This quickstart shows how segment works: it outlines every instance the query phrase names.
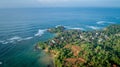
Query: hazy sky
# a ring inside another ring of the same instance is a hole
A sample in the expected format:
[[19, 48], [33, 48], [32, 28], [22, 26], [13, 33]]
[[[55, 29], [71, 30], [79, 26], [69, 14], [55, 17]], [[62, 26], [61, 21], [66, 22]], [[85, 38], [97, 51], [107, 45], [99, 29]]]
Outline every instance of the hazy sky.
[[0, 0], [0, 8], [4, 8], [9, 7], [7, 8], [12, 7], [120, 7], [120, 0]]

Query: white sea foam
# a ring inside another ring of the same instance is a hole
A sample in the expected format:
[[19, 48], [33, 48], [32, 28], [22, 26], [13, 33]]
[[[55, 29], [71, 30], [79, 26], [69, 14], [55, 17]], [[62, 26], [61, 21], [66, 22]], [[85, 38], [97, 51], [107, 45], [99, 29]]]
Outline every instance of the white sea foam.
[[100, 29], [100, 27], [92, 26], [87, 26], [87, 27], [95, 30]]
[[84, 28], [76, 27], [64, 26], [65, 28], [69, 29], [80, 30], [86, 30]]
[[0, 65], [2, 65], [2, 62], [0, 60]]
[[0, 40], [0, 43], [4, 43], [4, 41]]
[[95, 23], [104, 25], [106, 23], [110, 24], [114, 24], [116, 22], [112, 22], [104, 21], [99, 21]]
[[22, 38], [17, 36], [15, 36], [7, 40], [12, 41], [16, 41], [14, 40], [21, 41], [22, 39]]
[[106, 22], [104, 21], [99, 21], [95, 23], [99, 24], [104, 24]]
[[[15, 43], [20, 41], [32, 39], [34, 37], [27, 37], [25, 38], [17, 36], [13, 36], [15, 37], [12, 37], [3, 41], [1, 40], [0, 39], [0, 43], [5, 44], [11, 43]], [[47, 29], [41, 30], [39, 28], [38, 32], [33, 36], [42, 36], [46, 30]]]
[[2, 44], [8, 44], [10, 42], [5, 41], [7, 42], [3, 42]]
[[10, 42], [4, 41], [0, 41], [0, 43], [4, 44], [8, 44]]
[[0, 43], [3, 43], [5, 41], [0, 40]]
[[[4, 40], [0, 40], [0, 43], [5, 44], [11, 43], [15, 43], [20, 41], [32, 39], [34, 37], [27, 37], [25, 38], [17, 36], [13, 36], [15, 37], [12, 37], [8, 39]], [[42, 36], [46, 30], [47, 29], [41, 30], [39, 28], [38, 32], [33, 36]]]
[[24, 40], [28, 40], [34, 38], [32, 37], [26, 37], [28, 38], [24, 38]]
[[20, 41], [32, 39], [34, 37], [28, 37], [24, 38], [17, 36], [15, 36], [13, 37], [3, 41], [1, 39], [0, 43], [5, 44], [18, 42]]
[[43, 30], [39, 29], [38, 32], [33, 36], [42, 36], [46, 30], [46, 29]]
[[28, 37], [24, 38], [16, 36], [13, 37], [7, 40], [10, 42], [19, 41], [32, 39], [34, 37]]
[[13, 43], [15, 41], [9, 41], [9, 43]]
[[71, 28], [69, 29], [80, 30], [86, 30], [84, 28], [80, 28], [74, 27], [76, 28]]
[[60, 26], [61, 26], [63, 25], [59, 25], [55, 26], [56, 28]]

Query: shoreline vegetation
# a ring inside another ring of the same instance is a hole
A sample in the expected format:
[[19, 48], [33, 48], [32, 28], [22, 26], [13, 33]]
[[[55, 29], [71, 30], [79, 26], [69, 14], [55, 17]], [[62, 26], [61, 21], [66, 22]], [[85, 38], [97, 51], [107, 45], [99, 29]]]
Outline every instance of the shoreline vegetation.
[[[112, 24], [114, 25], [109, 25], [109, 26], [101, 30], [86, 31], [78, 30], [73, 30], [65, 29], [65, 27], [64, 26], [60, 26], [53, 28], [51, 28], [47, 30], [48, 32], [56, 34], [56, 36], [49, 40], [44, 42], [41, 42], [37, 43], [36, 47], [37, 49], [41, 49], [50, 55], [53, 59], [53, 61], [54, 67], [120, 67], [120, 25], [118, 24]], [[49, 64], [48, 67], [51, 67]]]

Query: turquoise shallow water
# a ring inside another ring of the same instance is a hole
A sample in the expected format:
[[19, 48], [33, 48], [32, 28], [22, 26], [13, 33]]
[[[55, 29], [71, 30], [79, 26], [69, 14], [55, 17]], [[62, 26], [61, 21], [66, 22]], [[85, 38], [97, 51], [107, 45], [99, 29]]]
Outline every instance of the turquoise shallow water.
[[101, 29], [111, 24], [120, 24], [120, 8], [13, 8], [9, 9], [0, 9], [0, 62], [2, 62], [2, 66], [1, 64], [0, 66], [9, 67], [46, 67], [49, 61], [44, 60], [48, 55], [41, 51], [34, 51], [35, 42], [36, 43], [39, 41], [44, 41], [49, 39], [53, 37], [53, 34], [51, 34], [45, 31], [47, 28], [54, 27], [58, 25], [63, 25], [67, 28], [72, 29], [91, 30]]
[[[38, 37], [31, 39], [27, 40], [18, 42], [5, 44], [1, 44], [1, 49], [0, 53], [1, 51], [0, 58], [2, 63], [3, 61], [4, 67], [46, 67], [47, 64], [42, 62], [42, 61], [39, 60], [43, 58], [46, 56], [48, 56], [48, 55], [44, 53], [45, 52], [38, 50], [40, 51], [35, 51], [34, 49], [35, 43], [37, 43], [39, 41], [44, 41], [48, 39], [49, 38], [53, 37], [53, 36], [49, 34], [44, 34], [46, 35], [41, 36], [41, 38], [36, 38]], [[49, 63], [48, 61], [47, 63]]]

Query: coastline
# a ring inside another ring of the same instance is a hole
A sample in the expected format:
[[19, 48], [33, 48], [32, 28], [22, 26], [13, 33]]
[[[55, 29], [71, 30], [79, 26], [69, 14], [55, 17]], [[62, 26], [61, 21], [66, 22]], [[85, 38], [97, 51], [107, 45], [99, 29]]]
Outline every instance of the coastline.
[[47, 67], [56, 67], [53, 65], [55, 65], [54, 61], [55, 57], [55, 55], [49, 52], [47, 48], [45, 49], [40, 49], [42, 48], [36, 45], [34, 49], [36, 51], [42, 50], [47, 56], [44, 56], [44, 58], [42, 58], [42, 60], [45, 64], [46, 62], [47, 64], [46, 63]]
[[[103, 55], [106, 54], [104, 59], [106, 59], [107, 56], [107, 59], [108, 63], [106, 64], [111, 64], [108, 66], [119, 66], [119, 63], [118, 63], [120, 59], [118, 59], [118, 57], [115, 58], [119, 60], [115, 63], [110, 62], [111, 60], [109, 57], [109, 54], [113, 54], [111, 57], [112, 58], [114, 57], [114, 55], [117, 56], [117, 54], [114, 54], [114, 50], [115, 49], [110, 46], [114, 46], [111, 44], [109, 44], [109, 41], [114, 40], [112, 39], [119, 40], [119, 38], [118, 34], [120, 34], [120, 26], [118, 25], [111, 25], [107, 27], [105, 28], [107, 29], [100, 30], [96, 31], [98, 30], [89, 31], [73, 30], [67, 30], [62, 26], [60, 26], [56, 28], [51, 28], [51, 31], [50, 29], [47, 31], [52, 33], [59, 34], [57, 35], [51, 39], [45, 42], [40, 42], [37, 44], [37, 48], [41, 49], [42, 50], [46, 53], [48, 53], [50, 57], [52, 60], [49, 62], [51, 63], [56, 67], [61, 67], [65, 66], [65, 67], [67, 66], [78, 67], [78, 65], [82, 66], [86, 66], [86, 64], [89, 66], [97, 66], [99, 62], [101, 66], [105, 65], [106, 67], [107, 65], [99, 61], [100, 59], [98, 58], [102, 58], [101, 56], [105, 56]], [[91, 62], [88, 58], [92, 56], [88, 53], [91, 53], [92, 55], [93, 56]], [[116, 46], [118, 46], [119, 42], [115, 42]], [[107, 50], [109, 47], [109, 49], [111, 48], [111, 50]], [[98, 62], [94, 62], [94, 60], [95, 60]], [[94, 59], [95, 56], [97, 59]], [[96, 56], [98, 53], [98, 57]], [[114, 61], [114, 59], [112, 59], [112, 61]], [[103, 61], [103, 62], [107, 62], [105, 61], [107, 60]], [[48, 67], [50, 66], [49, 64]], [[118, 49], [117, 51], [119, 51]], [[89, 60], [90, 62], [88, 62]], [[100, 57], [99, 56], [100, 54]], [[102, 62], [102, 59], [101, 60]]]
[[[67, 29], [72, 29], [86, 30], [84, 31], [91, 30], [97, 30], [102, 29], [106, 27], [111, 24], [120, 24], [120, 8], [114, 8], [116, 7], [108, 8], [103, 8], [105, 7], [99, 8], [100, 7], [92, 8], [92, 7], [85, 9], [87, 8], [68, 8], [54, 8], [56, 9], [47, 8], [43, 9], [39, 8], [31, 8], [28, 7], [24, 8], [14, 8], [16, 9], [10, 8], [0, 9], [0, 26], [0, 53], [0, 60], [5, 66], [3, 67], [47, 67], [47, 66], [49, 63], [47, 59], [46, 61], [43, 59], [50, 58], [48, 53], [42, 51], [42, 49], [38, 51], [34, 51], [34, 49], [33, 47], [39, 42], [46, 42], [46, 44], [51, 45], [47, 42], [52, 42], [52, 40], [53, 40], [57, 43], [52, 45], [54, 45], [58, 44], [59, 46], [55, 47], [55, 45], [52, 50], [56, 48], [58, 49], [58, 51], [62, 51], [62, 52], [59, 53], [62, 53], [58, 60], [60, 59], [62, 62], [57, 62], [63, 64], [65, 60], [61, 58], [67, 56], [68, 57], [69, 53], [64, 54], [66, 55], [61, 55], [65, 52], [63, 47], [60, 46], [70, 45], [76, 45], [80, 47], [80, 56], [78, 55], [76, 56], [83, 58], [88, 61], [91, 61], [93, 65], [97, 64], [97, 67], [100, 65], [104, 65], [100, 67], [102, 67], [107, 66], [105, 67], [109, 67], [109, 65], [111, 65], [110, 67], [114, 64], [120, 65], [119, 63], [116, 63], [119, 61], [118, 54], [120, 57], [120, 51], [119, 49], [120, 39], [117, 37], [120, 36], [119, 32], [115, 37], [115, 35], [108, 37], [111, 39], [107, 39], [107, 41], [102, 39], [103, 36], [96, 39], [94, 40], [96, 41], [96, 46], [94, 41], [93, 44], [90, 44], [89, 46], [89, 42], [86, 46], [85, 40], [89, 40], [90, 39], [86, 38], [91, 36], [91, 33], [89, 36], [85, 37], [86, 39], [80, 39], [79, 37], [79, 40], [72, 37], [75, 37], [70, 34], [69, 35], [70, 37], [62, 38], [64, 37], [68, 35], [57, 37], [60, 35], [54, 37], [54, 34], [56, 33], [51, 33], [41, 30], [45, 30], [49, 28], [53, 28], [61, 25], [65, 27]], [[66, 60], [75, 60], [73, 56], [72, 59], [69, 58]], [[92, 40], [95, 38], [91, 38], [90, 42], [92, 42], [91, 40]], [[89, 63], [90, 65], [90, 62], [89, 62], [85, 64], [87, 65]], [[111, 58], [107, 58], [108, 55]], [[102, 59], [102, 61], [98, 61], [100, 59]], [[108, 62], [109, 59], [112, 62]], [[106, 64], [101, 63], [103, 61]], [[64, 41], [61, 41], [62, 40], [60, 39], [64, 39]], [[74, 36], [75, 33], [72, 32]], [[39, 36], [34, 36], [37, 34]], [[95, 36], [96, 36], [96, 34], [92, 34]], [[83, 36], [85, 35], [81, 35], [81, 38]], [[106, 63], [104, 60], [104, 59], [107, 61]], [[95, 47], [93, 49], [92, 45], [93, 46]], [[67, 42], [67, 43], [63, 42], [65, 41]], [[98, 44], [97, 42], [98, 40], [99, 42]], [[82, 67], [84, 66], [80, 66], [78, 67]], [[107, 36], [104, 37], [108, 38]], [[68, 43], [67, 41], [65, 40], [68, 40]], [[61, 42], [63, 43], [61, 44], [60, 42]], [[60, 48], [63, 49], [61, 50], [60, 49]], [[82, 49], [85, 48], [85, 50]], [[86, 54], [86, 55], [84, 54], [85, 52]], [[56, 59], [55, 57], [54, 61]], [[108, 65], [108, 66], [105, 65], [109, 64]], [[89, 53], [90, 55], [87, 54]], [[86, 56], [81, 56], [84, 55]], [[95, 63], [93, 62], [96, 61]], [[96, 63], [98, 62], [99, 64]], [[71, 42], [70, 40], [71, 38]], [[118, 42], [119, 40], [119, 44]], [[90, 56], [90, 60], [89, 59]]]

